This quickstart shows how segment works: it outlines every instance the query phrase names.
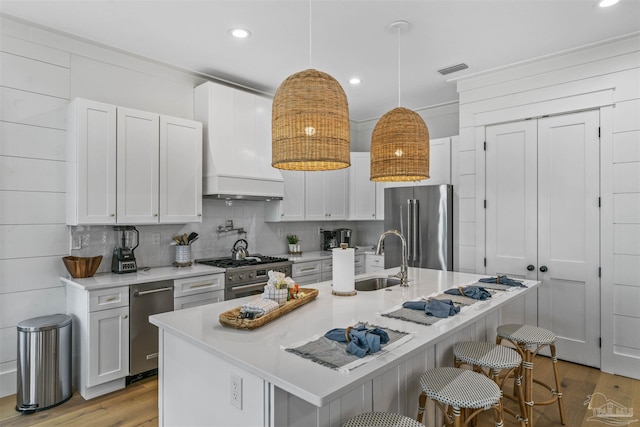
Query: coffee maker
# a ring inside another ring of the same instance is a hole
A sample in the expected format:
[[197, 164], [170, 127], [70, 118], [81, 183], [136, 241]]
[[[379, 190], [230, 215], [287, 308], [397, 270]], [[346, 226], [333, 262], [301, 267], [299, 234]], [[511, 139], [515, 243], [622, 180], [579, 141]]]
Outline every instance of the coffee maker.
[[349, 247], [352, 247], [351, 237], [352, 235], [352, 230], [347, 228], [340, 228], [333, 231], [336, 233], [336, 237], [338, 245], [339, 247], [341, 244], [345, 244]]
[[137, 229], [133, 226], [114, 226], [115, 240], [116, 245], [113, 251], [111, 272], [118, 274], [136, 272], [137, 270], [137, 266], [134, 254], [134, 249], [138, 247], [139, 241], [139, 234]]
[[323, 237], [322, 242], [321, 249], [325, 251], [329, 251], [334, 248], [339, 247], [339, 243], [336, 234], [335, 230], [321, 230], [322, 235]]

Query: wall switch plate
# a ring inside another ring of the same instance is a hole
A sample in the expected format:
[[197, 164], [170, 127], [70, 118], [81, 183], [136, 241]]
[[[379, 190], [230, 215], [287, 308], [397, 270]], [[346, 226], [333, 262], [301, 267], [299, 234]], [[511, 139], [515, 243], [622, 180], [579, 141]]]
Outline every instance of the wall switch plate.
[[152, 240], [154, 245], [159, 245], [160, 243], [161, 237], [160, 233], [153, 233], [152, 236]]
[[231, 393], [230, 396], [230, 400], [231, 404], [241, 410], [242, 410], [242, 378], [235, 374], [231, 374], [230, 389]]
[[278, 238], [279, 237], [283, 237], [283, 230], [282, 228], [278, 228], [277, 231]]
[[82, 236], [80, 235], [72, 235], [71, 249], [74, 250], [78, 250], [82, 249]]

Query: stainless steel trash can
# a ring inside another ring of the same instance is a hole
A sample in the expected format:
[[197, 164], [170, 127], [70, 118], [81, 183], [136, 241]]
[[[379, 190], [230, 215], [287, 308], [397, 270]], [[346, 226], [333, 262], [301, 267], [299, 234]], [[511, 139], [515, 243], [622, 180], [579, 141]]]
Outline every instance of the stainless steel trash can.
[[71, 369], [72, 317], [63, 313], [24, 320], [17, 324], [17, 399], [16, 410], [25, 413], [30, 413], [52, 407], [63, 403], [72, 396], [71, 381]]

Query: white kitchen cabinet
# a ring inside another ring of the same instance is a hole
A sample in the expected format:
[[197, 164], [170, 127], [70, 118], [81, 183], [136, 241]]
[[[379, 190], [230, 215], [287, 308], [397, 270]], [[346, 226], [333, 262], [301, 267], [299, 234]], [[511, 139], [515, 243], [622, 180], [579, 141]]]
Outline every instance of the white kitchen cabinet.
[[94, 312], [89, 313], [88, 354], [88, 369], [87, 386], [91, 387], [126, 377], [129, 372], [129, 306], [119, 308]]
[[89, 224], [116, 224], [116, 106], [83, 99], [76, 99], [68, 105], [67, 116], [67, 166], [66, 221], [68, 225]]
[[317, 283], [322, 282], [322, 260], [314, 260], [316, 261], [295, 262], [292, 266], [292, 279], [294, 279], [297, 284], [302, 285]]
[[204, 276], [200, 276], [174, 280], [174, 310], [178, 310], [223, 301], [224, 299], [224, 282], [225, 278], [224, 273], [219, 273]]
[[385, 183], [381, 182], [375, 182], [370, 180], [370, 152], [351, 152], [351, 166], [349, 169], [349, 220], [380, 220], [384, 219], [384, 193]]
[[321, 265], [321, 273], [322, 281], [324, 281], [331, 280], [333, 276], [333, 259], [334, 258], [330, 257], [329, 258], [323, 259]]
[[265, 203], [265, 217], [266, 221], [303, 221], [305, 218], [305, 172], [301, 171], [297, 171], [281, 170], [284, 181], [284, 193], [283, 200], [273, 200]]
[[348, 169], [343, 169], [328, 171], [323, 171], [305, 172], [305, 219], [317, 221], [334, 220], [346, 220], [348, 207], [347, 199], [348, 193]]
[[379, 255], [373, 254], [365, 254], [365, 273], [373, 273], [382, 271], [385, 269], [384, 264], [384, 254]]
[[70, 103], [68, 111], [69, 130], [67, 149], [67, 225], [94, 224], [147, 224], [201, 222], [202, 184], [201, 178], [202, 158], [202, 125], [198, 122], [105, 104], [78, 98]]
[[126, 377], [129, 373], [129, 286], [89, 291], [67, 284], [67, 312], [73, 316], [74, 322], [72, 331], [73, 337], [72, 365], [73, 385], [85, 399], [90, 399], [125, 387]]
[[159, 222], [159, 115], [148, 112], [118, 107], [117, 112], [117, 222], [125, 224], [153, 224]]
[[202, 123], [194, 121], [160, 115], [160, 180], [159, 185], [160, 223], [186, 223], [202, 221]]

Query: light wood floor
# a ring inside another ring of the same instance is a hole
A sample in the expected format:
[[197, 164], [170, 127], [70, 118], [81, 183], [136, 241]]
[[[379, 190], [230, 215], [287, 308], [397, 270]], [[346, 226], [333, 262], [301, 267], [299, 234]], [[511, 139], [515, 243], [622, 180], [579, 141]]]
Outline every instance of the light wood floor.
[[[15, 411], [16, 400], [15, 395], [0, 398], [0, 426], [94, 426], [98, 427], [117, 426], [157, 426], [157, 382], [155, 378], [149, 378], [130, 385], [124, 390], [86, 401], [76, 392], [69, 401], [54, 408], [28, 415], [22, 415]], [[584, 403], [590, 395], [596, 392], [602, 393], [608, 398], [627, 408], [632, 408], [636, 419], [640, 418], [640, 381], [602, 373], [596, 369], [560, 361], [559, 367], [565, 403], [566, 427], [606, 427], [606, 424], [588, 419], [591, 415]], [[557, 405], [534, 408], [534, 426], [543, 427], [561, 426], [559, 419]], [[551, 382], [553, 377], [549, 359], [542, 357], [536, 360], [535, 371], [541, 374], [540, 379]], [[494, 425], [490, 417], [482, 417], [478, 427], [490, 427]], [[519, 426], [512, 417], [506, 417], [504, 427]], [[640, 421], [629, 425], [640, 427]]]

